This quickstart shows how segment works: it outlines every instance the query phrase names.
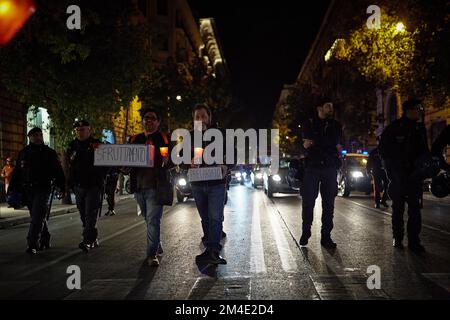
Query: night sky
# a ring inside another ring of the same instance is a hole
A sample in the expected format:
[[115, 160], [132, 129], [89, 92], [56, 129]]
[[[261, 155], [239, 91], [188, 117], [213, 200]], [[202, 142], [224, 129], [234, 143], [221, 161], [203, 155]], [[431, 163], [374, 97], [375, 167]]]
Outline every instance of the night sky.
[[303, 1], [284, 0], [274, 1], [256, 1], [216, 0], [212, 1], [198, 0], [188, 0], [195, 18], [208, 17], [214, 17], [227, 64], [230, 70], [234, 98], [245, 105], [246, 114], [241, 113], [241, 117], [249, 117], [252, 127], [261, 128], [270, 126], [273, 112], [283, 84], [289, 84], [294, 82], [306, 57], [318, 31], [330, 1], [326, 0], [314, 0], [313, 4], [309, 3], [305, 6]]

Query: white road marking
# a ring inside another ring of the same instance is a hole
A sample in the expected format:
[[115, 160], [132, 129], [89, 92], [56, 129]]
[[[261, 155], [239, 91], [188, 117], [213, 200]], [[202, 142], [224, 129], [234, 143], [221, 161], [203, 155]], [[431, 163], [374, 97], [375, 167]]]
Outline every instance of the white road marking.
[[253, 202], [252, 224], [251, 237], [250, 263], [250, 272], [255, 273], [267, 273], [264, 255], [263, 243], [261, 231], [260, 208], [262, 204], [255, 195]]
[[[287, 272], [296, 272], [298, 268], [292, 253], [289, 246], [288, 242], [283, 232], [283, 230], [278, 220], [278, 215], [275, 215], [276, 210], [270, 202], [264, 197], [264, 203], [267, 209], [266, 213], [269, 217], [271, 226], [272, 228], [278, 251], [281, 261], [283, 270]], [[272, 207], [272, 210], [269, 210], [269, 207]]]

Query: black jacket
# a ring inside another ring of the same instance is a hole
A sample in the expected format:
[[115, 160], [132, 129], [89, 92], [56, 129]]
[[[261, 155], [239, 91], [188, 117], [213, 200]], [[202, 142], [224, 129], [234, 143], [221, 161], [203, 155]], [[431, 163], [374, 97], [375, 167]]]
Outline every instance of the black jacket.
[[415, 169], [414, 165], [417, 159], [429, 152], [426, 129], [423, 123], [417, 122], [404, 117], [396, 120], [387, 127], [382, 134], [379, 149], [387, 172], [394, 171], [412, 173]]
[[169, 138], [166, 134], [162, 134], [160, 131], [158, 131], [146, 137], [145, 133], [141, 133], [131, 137], [128, 142], [131, 144], [153, 144], [155, 148], [155, 152], [154, 167], [144, 168], [131, 168], [130, 175], [130, 187], [132, 193], [142, 191], [140, 190], [147, 189], [156, 188], [158, 178], [159, 179], [166, 179], [165, 171], [172, 166], [170, 161], [163, 169], [162, 167], [163, 159], [159, 150], [160, 147], [168, 147], [169, 152], [168, 154], [170, 160], [171, 151], [171, 146]]
[[12, 179], [9, 188], [9, 190], [17, 192], [23, 191], [24, 188], [28, 190], [32, 189], [41, 191], [50, 192], [51, 186], [51, 181], [55, 178], [55, 183], [62, 193], [65, 191], [65, 176], [56, 152], [52, 149], [44, 144], [38, 145], [31, 143], [19, 152], [16, 166], [13, 172]]
[[313, 140], [313, 145], [307, 149], [302, 148], [305, 154], [305, 161], [306, 167], [334, 167], [338, 168], [340, 165], [339, 155], [336, 147], [338, 144], [342, 144], [342, 127], [340, 123], [333, 119], [322, 119], [315, 117], [303, 123], [303, 131], [302, 138], [305, 139]]
[[88, 188], [96, 186], [101, 187], [103, 186], [108, 167], [94, 166], [94, 151], [97, 145], [102, 143], [99, 139], [91, 137], [84, 141], [76, 139], [71, 142], [67, 151], [67, 158], [69, 166], [69, 186], [72, 187], [76, 186], [83, 188]]

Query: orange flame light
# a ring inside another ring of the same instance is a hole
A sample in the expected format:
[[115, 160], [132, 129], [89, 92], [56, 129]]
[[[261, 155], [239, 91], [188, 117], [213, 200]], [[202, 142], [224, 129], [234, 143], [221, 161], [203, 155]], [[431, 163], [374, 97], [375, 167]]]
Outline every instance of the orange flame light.
[[0, 45], [4, 45], [8, 43], [23, 26], [30, 16], [35, 12], [36, 8], [33, 0], [0, 0]]
[[160, 147], [160, 152], [161, 156], [165, 158], [166, 157], [168, 156], [168, 147]]

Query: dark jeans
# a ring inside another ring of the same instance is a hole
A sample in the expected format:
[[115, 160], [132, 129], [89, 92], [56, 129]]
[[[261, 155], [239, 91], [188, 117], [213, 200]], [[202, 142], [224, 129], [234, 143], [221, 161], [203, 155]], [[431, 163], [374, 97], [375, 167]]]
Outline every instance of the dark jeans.
[[388, 199], [388, 189], [389, 181], [385, 172], [384, 171], [378, 172], [376, 171], [372, 173], [373, 181], [374, 196], [375, 204], [385, 203]]
[[160, 229], [161, 221], [163, 210], [163, 206], [156, 203], [156, 189], [144, 189], [134, 194], [136, 200], [140, 208], [142, 214], [146, 222], [147, 228], [147, 256], [155, 256], [157, 253], [158, 247], [160, 244]]
[[310, 167], [305, 170], [302, 191], [302, 225], [303, 233], [310, 235], [313, 218], [315, 202], [317, 198], [319, 190], [322, 198], [322, 223], [321, 234], [323, 239], [327, 239], [330, 238], [333, 227], [334, 205], [334, 201], [337, 194], [337, 170], [333, 167], [318, 168]]
[[105, 191], [106, 199], [108, 206], [108, 210], [110, 211], [114, 210], [115, 206], [115, 193], [117, 186], [117, 179], [115, 180], [106, 182]]
[[102, 188], [98, 186], [85, 188], [75, 187], [74, 189], [76, 200], [77, 207], [80, 213], [80, 217], [83, 225], [83, 241], [86, 243], [92, 243], [97, 239], [98, 235], [98, 231], [96, 227], [98, 216], [98, 212], [100, 205], [100, 203]]
[[26, 193], [27, 200], [27, 206], [30, 213], [31, 221], [27, 238], [28, 246], [31, 248], [37, 249], [40, 241], [48, 241], [50, 238], [50, 234], [48, 228], [46, 217], [48, 209], [48, 202], [50, 193], [45, 191], [34, 190]]
[[211, 185], [211, 186], [206, 183], [200, 185], [192, 185], [192, 191], [201, 220], [203, 232], [206, 239], [206, 246], [209, 251], [220, 251], [220, 242], [222, 235], [224, 212], [224, 205], [226, 189], [226, 184]]
[[419, 243], [420, 241], [419, 235], [421, 231], [421, 218], [420, 203], [422, 195], [422, 181], [420, 180], [412, 179], [409, 174], [399, 171], [392, 171], [389, 172], [390, 185], [389, 183], [389, 195], [392, 201], [392, 207], [393, 211], [392, 216], [392, 223], [393, 235], [395, 239], [402, 240], [404, 236], [404, 219], [405, 203], [408, 203], [408, 220], [407, 224], [408, 240], [411, 243]]

